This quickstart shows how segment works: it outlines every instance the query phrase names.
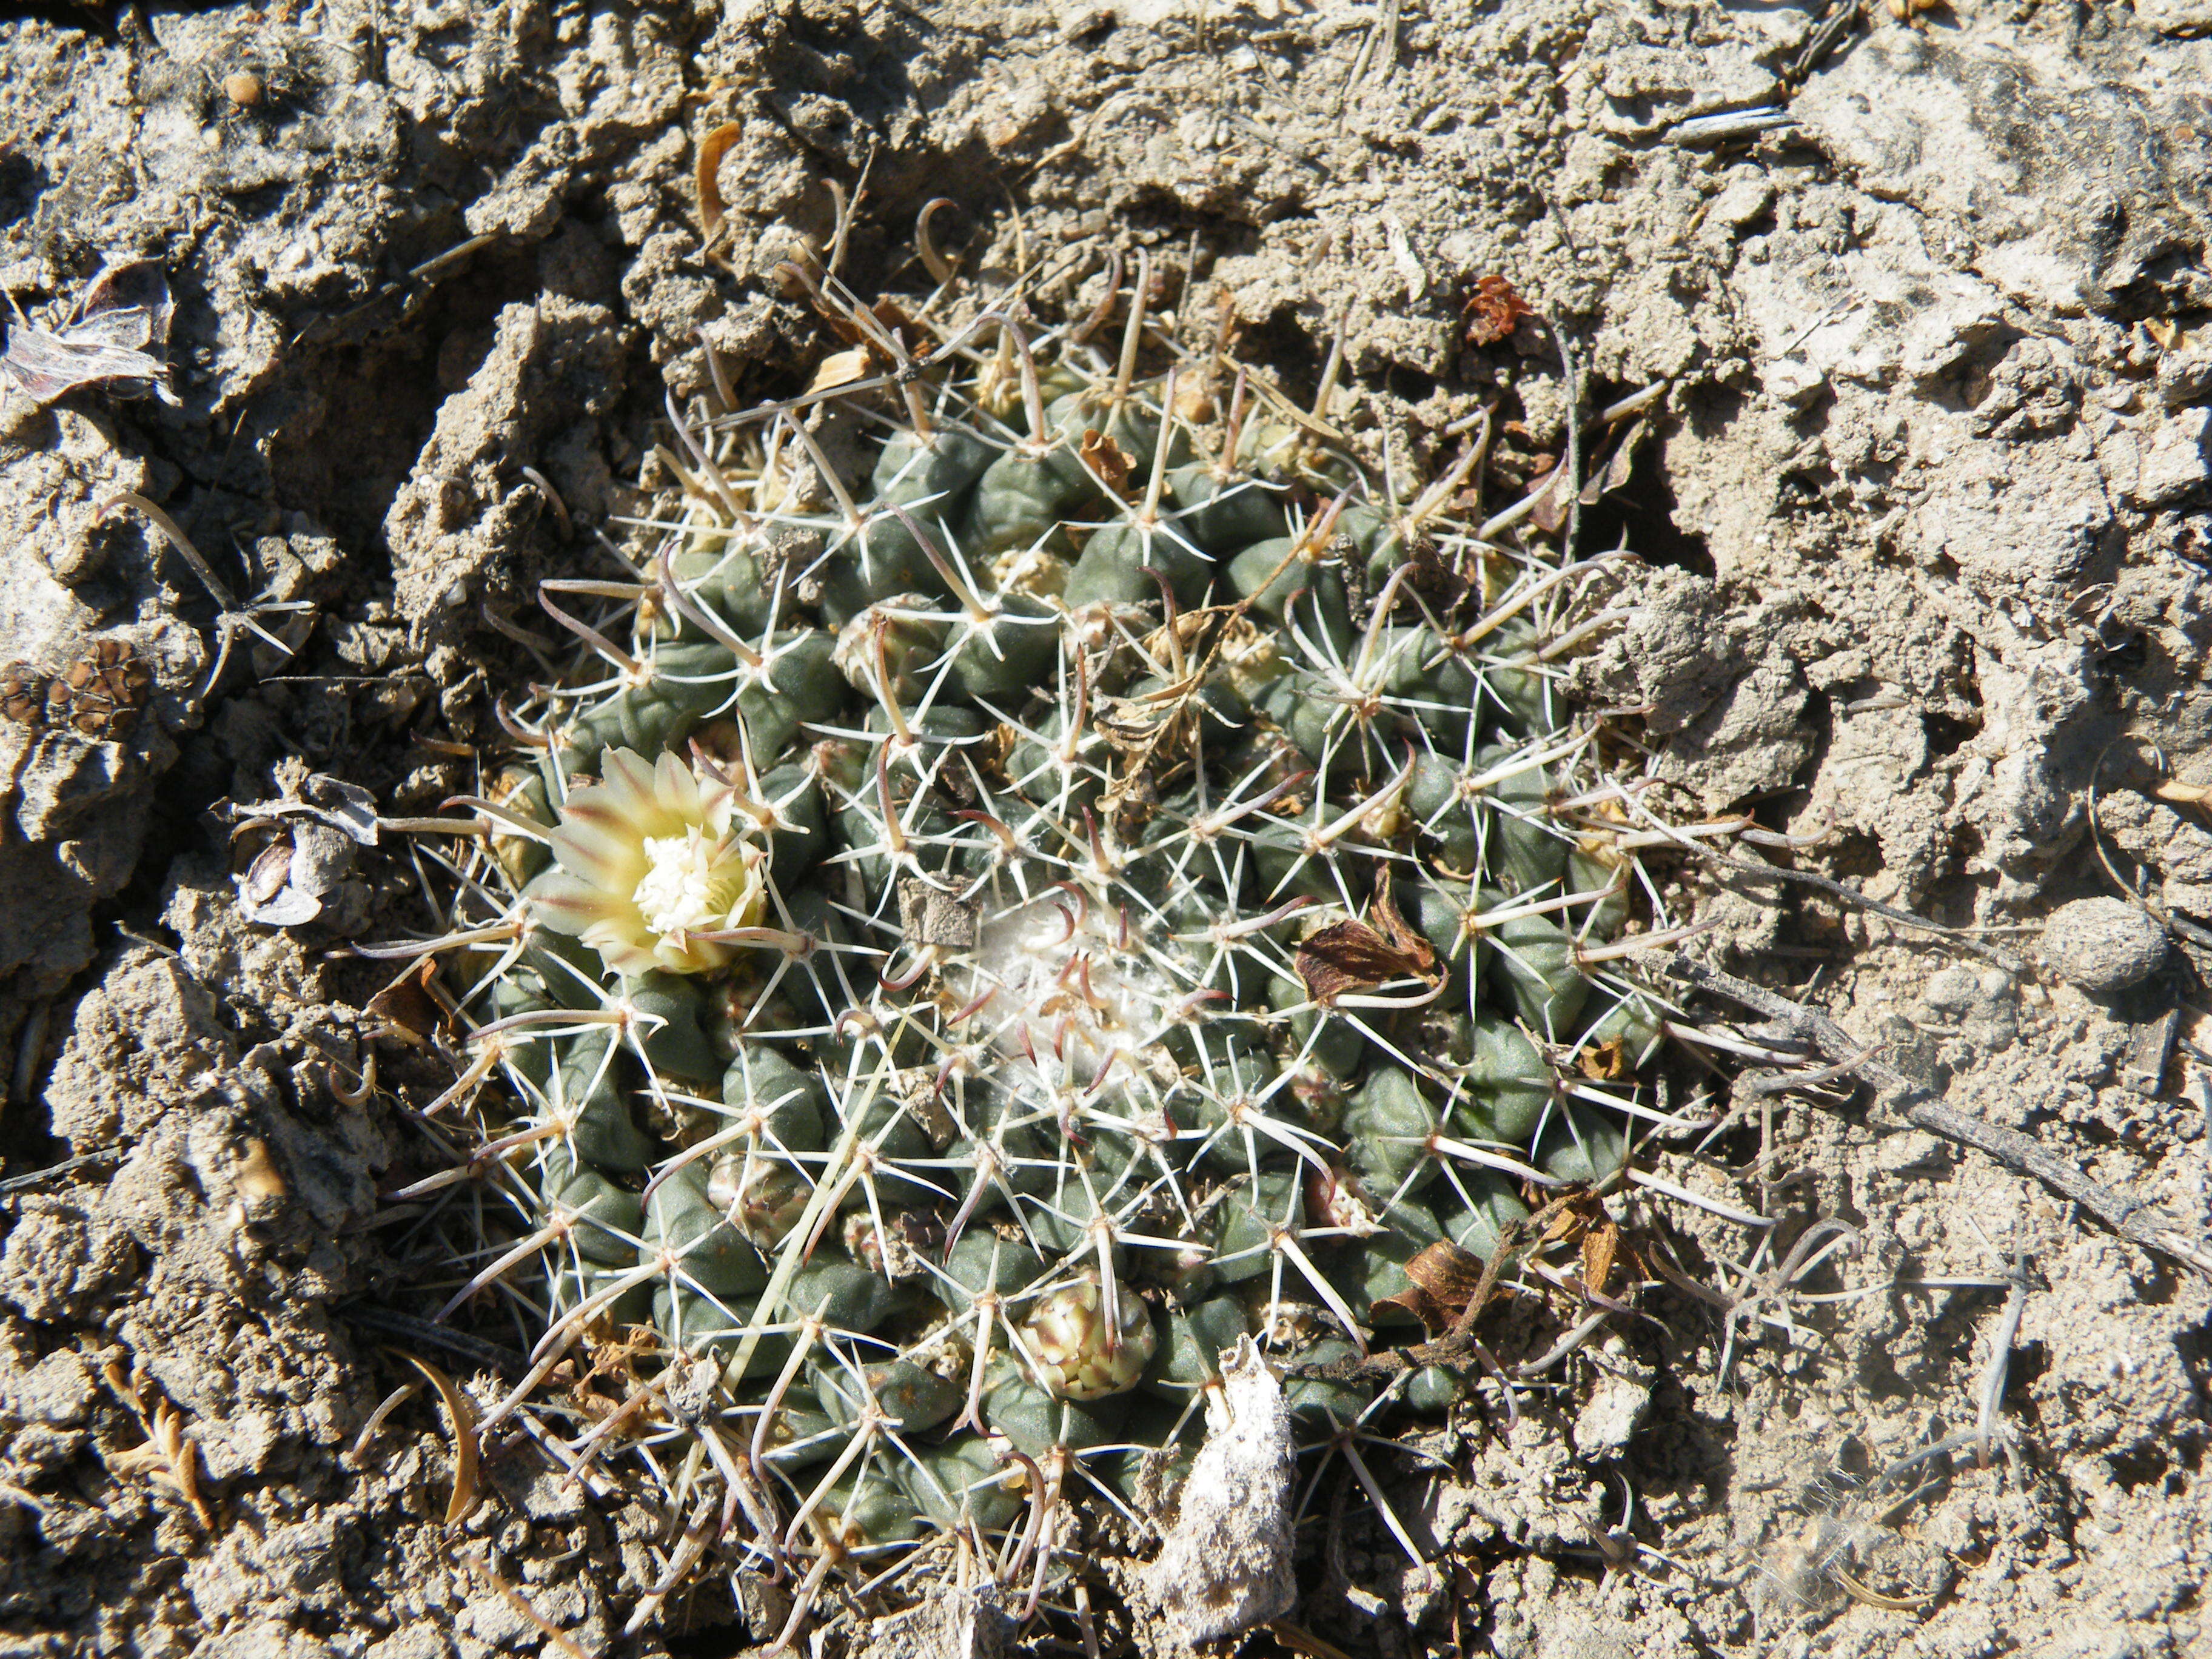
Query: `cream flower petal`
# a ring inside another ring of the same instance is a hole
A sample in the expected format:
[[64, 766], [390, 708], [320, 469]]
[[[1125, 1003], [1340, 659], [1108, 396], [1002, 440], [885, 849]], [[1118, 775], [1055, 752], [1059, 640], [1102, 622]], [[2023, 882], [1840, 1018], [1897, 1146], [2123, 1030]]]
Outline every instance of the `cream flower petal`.
[[643, 835], [662, 836], [680, 832], [688, 819], [681, 811], [661, 799], [657, 787], [658, 768], [632, 750], [609, 750], [602, 758], [603, 790]]
[[611, 891], [632, 887], [645, 870], [645, 860], [641, 840], [633, 824], [600, 790], [586, 790], [570, 799], [558, 825], [548, 836], [549, 845], [562, 867], [580, 878]]
[[[581, 931], [580, 940], [599, 953], [611, 969], [629, 977], [670, 965], [660, 959], [660, 952], [648, 942], [653, 936], [641, 934], [634, 926], [624, 926], [611, 921], [601, 921]], [[696, 972], [698, 969], [678, 967], [670, 971]]]
[[717, 781], [709, 786], [701, 785], [699, 814], [700, 821], [718, 835], [728, 836], [736, 816], [736, 787]]
[[535, 916], [546, 927], [559, 933], [580, 937], [606, 918], [608, 896], [604, 889], [562, 868], [545, 870], [530, 884], [527, 893]]
[[724, 967], [735, 954], [729, 947], [687, 939], [681, 947], [670, 939], [663, 938], [655, 945], [653, 953], [655, 966], [666, 972], [677, 974], [692, 974]]
[[700, 822], [700, 786], [696, 774], [673, 754], [663, 754], [654, 769], [653, 793], [657, 802], [668, 811], [690, 822]]
[[623, 790], [634, 795], [650, 797], [657, 765], [635, 750], [626, 748], [610, 748], [603, 752], [600, 763], [600, 787]]

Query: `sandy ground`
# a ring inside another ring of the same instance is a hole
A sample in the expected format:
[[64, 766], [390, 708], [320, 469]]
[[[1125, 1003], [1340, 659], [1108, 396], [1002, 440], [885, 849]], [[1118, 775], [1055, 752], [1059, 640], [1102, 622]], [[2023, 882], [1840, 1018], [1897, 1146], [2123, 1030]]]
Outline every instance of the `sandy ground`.
[[[506, 631], [540, 577], [587, 567], [589, 527], [628, 509], [664, 403], [708, 386], [703, 335], [755, 397], [801, 384], [825, 341], [772, 272], [869, 168], [846, 270], [859, 289], [921, 287], [911, 229], [924, 202], [978, 282], [1062, 245], [1148, 246], [1175, 275], [1193, 338], [1233, 316], [1243, 353], [1308, 388], [1340, 329], [1358, 439], [1374, 463], [1428, 471], [1487, 401], [1509, 422], [1486, 487], [1507, 499], [1593, 410], [1667, 383], [1580, 537], [1642, 555], [1626, 616], [1574, 668], [1591, 702], [1638, 710], [1678, 819], [1742, 811], [1808, 844], [1785, 860], [1972, 935], [1938, 935], [1692, 857], [1662, 865], [1711, 963], [1818, 1006], [1891, 1062], [2198, 1235], [2207, 1221], [2206, 927], [2212, 925], [2209, 504], [2212, 501], [2211, 40], [2203, 0], [1970, 6], [1843, 21], [1786, 4], [1139, 0], [1099, 4], [289, 4], [173, 12], [51, 7], [0, 24], [0, 281], [27, 308], [64, 307], [104, 262], [155, 258], [170, 275], [176, 409], [93, 392], [0, 406], [0, 641], [38, 687], [112, 639], [147, 667], [91, 726], [0, 722], [0, 1652], [295, 1656], [739, 1650], [727, 1587], [711, 1584], [634, 1638], [617, 1634], [657, 1570], [658, 1516], [590, 1503], [521, 1441], [487, 1464], [491, 1502], [449, 1534], [450, 1438], [425, 1398], [350, 1449], [403, 1368], [334, 1305], [405, 1295], [376, 1194], [434, 1159], [405, 1119], [452, 1072], [387, 1042], [380, 1093], [348, 1102], [380, 975], [333, 944], [412, 917], [404, 845], [337, 856], [320, 918], [290, 930], [241, 920], [216, 801], [265, 799], [307, 771], [342, 775], [393, 816], [434, 811], [529, 661]], [[1689, 1206], [1641, 1200], [1623, 1212], [1666, 1277], [1556, 1391], [1422, 1432], [1429, 1459], [1369, 1449], [1427, 1561], [1409, 1561], [1358, 1495], [1305, 1526], [1298, 1613], [1254, 1651], [1602, 1656], [1747, 1653], [2118, 1659], [2203, 1652], [2212, 1510], [2202, 1492], [2212, 1286], [2024, 1176], [1920, 1130], [1844, 1084], [1823, 1098], [1738, 1092], [1746, 1127], [1668, 1172], [1784, 1217], [1771, 1245]], [[217, 690], [201, 696], [226, 626], [194, 573], [104, 498], [127, 488], [163, 502], [298, 655], [235, 635]], [[1557, 320], [1571, 367], [1535, 331], [1468, 347], [1460, 307], [1494, 273]], [[725, 239], [702, 254], [694, 142], [726, 122]], [[1775, 125], [1698, 118], [1775, 106]]]

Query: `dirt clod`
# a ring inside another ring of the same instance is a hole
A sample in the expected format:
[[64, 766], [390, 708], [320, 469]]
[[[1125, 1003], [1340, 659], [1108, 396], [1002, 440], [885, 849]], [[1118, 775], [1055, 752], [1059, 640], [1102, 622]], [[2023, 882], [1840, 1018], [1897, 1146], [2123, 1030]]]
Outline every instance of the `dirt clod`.
[[2167, 958], [2168, 941], [2165, 929], [2142, 908], [2118, 899], [2100, 897], [2076, 900], [2052, 912], [2041, 935], [2041, 954], [2045, 965], [2063, 978], [2093, 994], [2106, 994], [2126, 989], [2148, 978]]

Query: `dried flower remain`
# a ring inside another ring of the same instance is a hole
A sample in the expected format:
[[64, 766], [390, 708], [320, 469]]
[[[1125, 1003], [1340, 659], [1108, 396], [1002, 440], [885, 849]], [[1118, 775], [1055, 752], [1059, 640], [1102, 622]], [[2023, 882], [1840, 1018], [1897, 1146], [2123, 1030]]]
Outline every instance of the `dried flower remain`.
[[166, 276], [158, 264], [142, 262], [103, 270], [84, 291], [67, 321], [53, 330], [33, 323], [19, 311], [0, 360], [0, 374], [37, 404], [51, 403], [81, 387], [103, 386], [119, 396], [154, 395], [173, 407], [180, 402], [168, 386], [165, 351], [173, 304]]

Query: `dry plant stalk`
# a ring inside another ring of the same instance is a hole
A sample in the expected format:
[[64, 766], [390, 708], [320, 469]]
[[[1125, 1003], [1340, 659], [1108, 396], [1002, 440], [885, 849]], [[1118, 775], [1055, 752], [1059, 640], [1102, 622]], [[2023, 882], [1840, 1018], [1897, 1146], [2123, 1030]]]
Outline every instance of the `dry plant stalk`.
[[393, 1351], [417, 1370], [436, 1391], [447, 1415], [454, 1447], [454, 1482], [444, 1522], [450, 1527], [465, 1519], [479, 1502], [478, 1475], [480, 1459], [476, 1414], [466, 1396], [444, 1371], [412, 1355]]

